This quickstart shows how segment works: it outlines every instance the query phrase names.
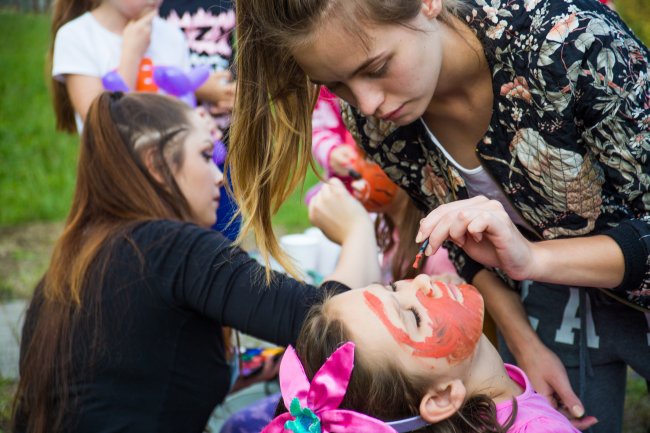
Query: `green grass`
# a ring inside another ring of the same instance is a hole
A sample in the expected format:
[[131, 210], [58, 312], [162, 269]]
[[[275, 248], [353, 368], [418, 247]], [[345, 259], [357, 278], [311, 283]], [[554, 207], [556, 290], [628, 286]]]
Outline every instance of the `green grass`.
[[650, 45], [650, 2], [647, 0], [614, 0], [615, 4], [620, 15], [640, 39], [646, 43], [646, 45]]
[[0, 12], [0, 26], [3, 30], [3, 41], [0, 45], [0, 124], [0, 190], [2, 194], [2, 205], [0, 209], [0, 225], [13, 224], [32, 221], [62, 219], [67, 213], [72, 193], [78, 146], [77, 137], [54, 132], [54, 121], [45, 79], [45, 59], [49, 37], [49, 20], [47, 16]]
[[284, 204], [276, 215], [273, 220], [275, 225], [288, 232], [298, 232], [302, 231], [310, 226], [308, 218], [307, 208], [304, 201], [304, 196], [310, 187], [316, 184], [319, 180], [317, 176], [312, 170], [308, 170], [306, 178], [302, 188], [297, 188], [288, 200]]
[[[49, 38], [49, 18], [45, 15], [21, 14], [0, 10], [0, 26], [3, 34], [0, 46], [0, 117], [0, 190], [2, 194], [2, 205], [0, 209], [0, 225], [11, 225], [24, 222], [60, 220], [66, 216], [74, 188], [78, 142], [78, 136], [54, 132], [55, 126], [46, 80], [45, 62]], [[297, 190], [273, 221], [291, 231], [303, 229], [308, 226], [306, 210], [302, 204], [302, 194]], [[318, 180], [311, 172], [305, 183], [305, 190]]]
[[16, 387], [16, 383], [12, 380], [6, 379], [0, 376], [0, 433], [9, 432], [9, 424], [12, 402], [12, 397]]

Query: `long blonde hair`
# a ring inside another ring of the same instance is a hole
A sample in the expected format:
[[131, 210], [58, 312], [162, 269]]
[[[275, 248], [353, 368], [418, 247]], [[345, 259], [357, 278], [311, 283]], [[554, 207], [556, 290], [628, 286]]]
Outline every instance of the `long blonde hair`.
[[[311, 41], [319, 24], [335, 16], [352, 37], [358, 37], [364, 45], [367, 41], [359, 22], [369, 22], [407, 25], [421, 10], [421, 0], [374, 0], [352, 1], [330, 0], [237, 0], [238, 51], [236, 61], [238, 80], [227, 166], [232, 180], [232, 188], [244, 220], [239, 240], [243, 239], [252, 229], [261, 253], [267, 265], [267, 279], [270, 279], [269, 256], [274, 256], [292, 276], [297, 277], [294, 268], [280, 248], [272, 227], [272, 217], [297, 186], [304, 180], [307, 168], [311, 163], [311, 114], [319, 91], [300, 68], [291, 54], [291, 50]], [[446, 22], [450, 13], [455, 14], [455, 8], [460, 0], [446, 0], [445, 11], [439, 18]]]

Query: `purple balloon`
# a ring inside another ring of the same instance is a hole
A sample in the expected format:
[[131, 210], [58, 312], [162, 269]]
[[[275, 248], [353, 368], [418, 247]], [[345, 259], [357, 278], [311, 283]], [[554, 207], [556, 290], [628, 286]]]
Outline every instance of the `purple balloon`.
[[102, 82], [103, 86], [106, 90], [116, 92], [114, 91], [128, 92], [130, 90], [118, 72], [114, 70], [114, 71], [109, 72], [102, 77]]
[[214, 144], [213, 155], [213, 160], [216, 165], [221, 166], [225, 161], [227, 153], [227, 149], [224, 143], [220, 140], [215, 140]]
[[187, 94], [180, 96], [178, 96], [178, 99], [185, 103], [189, 106], [193, 108], [197, 107], [197, 101], [194, 93], [187, 93]]
[[186, 73], [179, 68], [170, 66], [155, 66], [153, 73], [154, 81], [159, 88], [172, 95], [179, 97], [189, 93], [193, 93], [199, 87], [208, 79], [211, 69], [207, 66], [197, 67]]

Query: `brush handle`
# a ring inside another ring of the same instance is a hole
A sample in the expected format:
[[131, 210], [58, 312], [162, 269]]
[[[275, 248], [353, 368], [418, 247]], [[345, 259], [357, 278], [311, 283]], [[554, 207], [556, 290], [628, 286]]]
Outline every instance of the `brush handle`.
[[424, 254], [424, 252], [429, 244], [429, 240], [428, 238], [424, 240], [421, 246], [418, 251], [418, 254]]

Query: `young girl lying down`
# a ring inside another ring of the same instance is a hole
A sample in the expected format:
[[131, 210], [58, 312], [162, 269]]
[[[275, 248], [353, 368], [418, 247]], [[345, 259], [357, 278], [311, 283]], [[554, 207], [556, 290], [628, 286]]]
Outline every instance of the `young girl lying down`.
[[456, 285], [422, 274], [411, 280], [398, 281], [387, 286], [377, 284], [331, 297], [313, 308], [302, 329], [295, 352], [290, 348], [282, 362], [280, 378], [284, 407], [280, 404], [279, 414], [262, 433], [301, 432], [402, 432], [411, 431], [434, 432], [578, 432], [565, 417], [533, 390], [525, 374], [519, 368], [504, 363], [488, 339], [482, 335], [483, 301], [477, 290], [469, 284]]

